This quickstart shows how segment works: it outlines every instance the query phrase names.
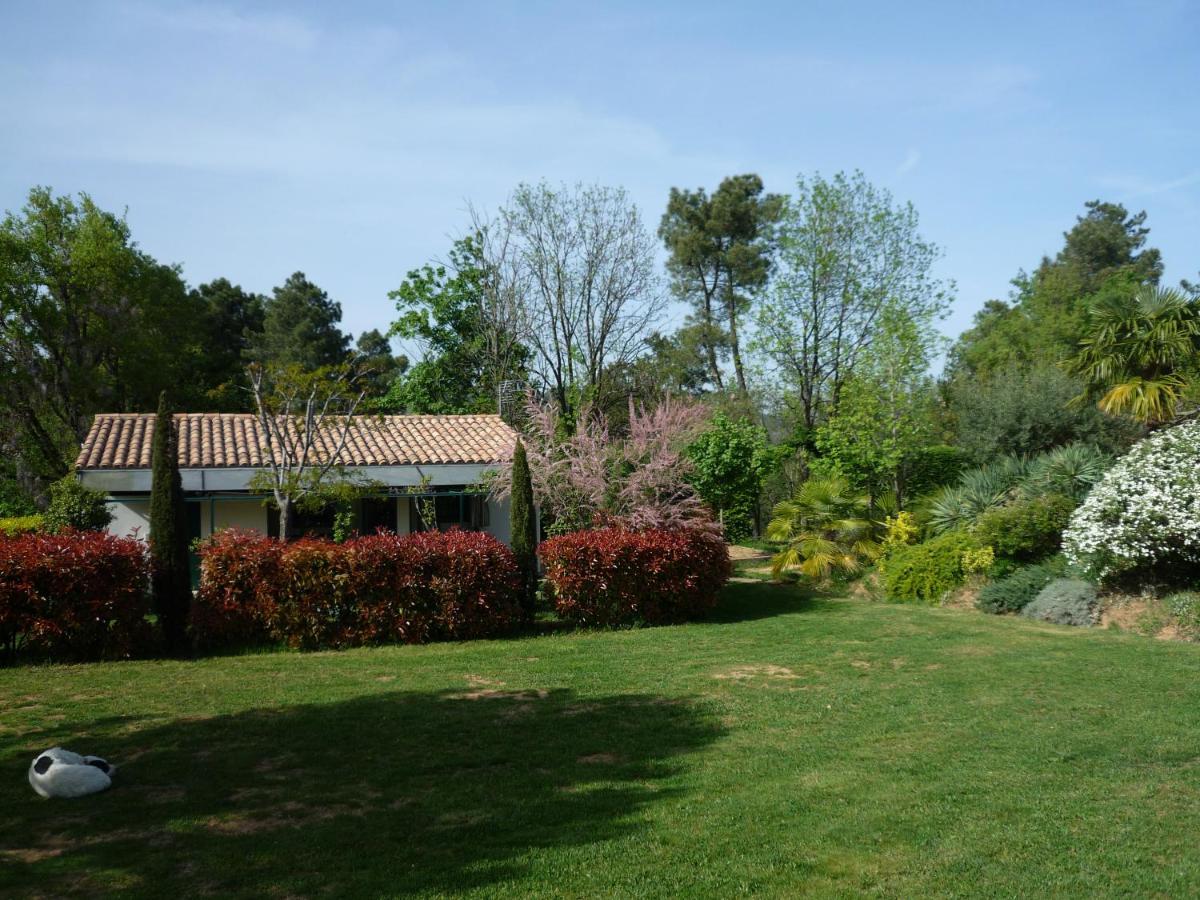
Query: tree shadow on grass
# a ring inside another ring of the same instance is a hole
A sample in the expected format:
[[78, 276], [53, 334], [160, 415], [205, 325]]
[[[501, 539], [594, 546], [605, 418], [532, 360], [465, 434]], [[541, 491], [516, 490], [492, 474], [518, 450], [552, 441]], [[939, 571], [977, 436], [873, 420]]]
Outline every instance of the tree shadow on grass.
[[750, 582], [732, 582], [726, 585], [714, 610], [704, 620], [710, 622], [728, 624], [755, 620], [808, 611], [822, 598], [828, 596], [825, 592], [805, 585], [764, 581]]
[[45, 801], [12, 785], [33, 751], [5, 740], [4, 816], [0, 817], [0, 895], [45, 896], [120, 894], [124, 896], [375, 896], [507, 887], [519, 893], [533, 851], [598, 844], [637, 832], [643, 808], [674, 796], [682, 756], [711, 744], [723, 732], [714, 719], [690, 701], [637, 695], [579, 699], [569, 690], [510, 692], [483, 686], [458, 693], [389, 693], [329, 704], [258, 710], [226, 716], [182, 720], [138, 729], [130, 719], [99, 720], [75, 734], [81, 751], [102, 752], [121, 767], [112, 791], [76, 801]]

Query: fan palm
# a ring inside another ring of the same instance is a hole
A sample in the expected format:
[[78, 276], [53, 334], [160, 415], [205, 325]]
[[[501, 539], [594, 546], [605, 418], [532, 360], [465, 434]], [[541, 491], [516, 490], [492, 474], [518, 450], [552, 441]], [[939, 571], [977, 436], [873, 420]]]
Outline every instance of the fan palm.
[[773, 559], [772, 570], [776, 577], [786, 571], [796, 571], [815, 579], [826, 579], [833, 571], [858, 572], [866, 562], [878, 556], [881, 549], [875, 534], [875, 524], [868, 518], [868, 499], [853, 491], [844, 478], [809, 479], [799, 488], [793, 499], [777, 504], [767, 528], [767, 538], [787, 544]]
[[1200, 347], [1200, 302], [1175, 289], [1145, 286], [1131, 296], [1105, 296], [1090, 309], [1091, 336], [1081, 341], [1079, 353], [1067, 363], [1068, 370], [1085, 381], [1088, 390], [1079, 399], [1098, 395], [1100, 409], [1111, 414], [1124, 414], [1150, 425], [1161, 424], [1173, 418], [1189, 384], [1189, 375]]

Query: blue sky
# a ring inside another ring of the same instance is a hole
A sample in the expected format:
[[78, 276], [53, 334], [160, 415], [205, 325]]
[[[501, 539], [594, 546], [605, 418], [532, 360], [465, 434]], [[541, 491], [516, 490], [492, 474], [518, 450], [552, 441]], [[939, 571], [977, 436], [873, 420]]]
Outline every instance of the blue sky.
[[1006, 295], [1009, 278], [1057, 247], [1085, 200], [1101, 196], [1146, 211], [1170, 281], [1197, 275], [1200, 249], [1200, 5], [1188, 2], [931, 4], [913, 3], [418, 3], [206, 4], [103, 0], [77, 4], [0, 2], [0, 208], [17, 209], [32, 184], [50, 184], [57, 192], [89, 191], [105, 208], [127, 209], [136, 240], [159, 260], [180, 263], [193, 285], [220, 275], [263, 293], [300, 268], [343, 304], [347, 329], [386, 328], [394, 311], [386, 296], [411, 268], [442, 254], [464, 225], [467, 202], [491, 209], [522, 179], [624, 184], [654, 228], [671, 185], [713, 187], [728, 173], [759, 172], [771, 190], [788, 191], [797, 173], [857, 168], [920, 210], [923, 233], [946, 250], [939, 274], [958, 281], [958, 302], [944, 330], [955, 335], [986, 298]]

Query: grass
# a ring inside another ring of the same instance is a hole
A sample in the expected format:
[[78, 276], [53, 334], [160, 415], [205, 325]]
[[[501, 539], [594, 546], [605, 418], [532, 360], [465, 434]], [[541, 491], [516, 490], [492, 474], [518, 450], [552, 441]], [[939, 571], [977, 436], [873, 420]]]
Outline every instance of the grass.
[[[1194, 822], [1200, 795], [1200, 648], [1097, 630], [1085, 631], [946, 610], [808, 598], [796, 587], [732, 584], [712, 621], [682, 627], [306, 655], [282, 653], [178, 661], [0, 670], [0, 893], [18, 896], [379, 896], [420, 895], [639, 897], [762, 895], [1196, 895], [1200, 881]], [[110, 793], [76, 801], [43, 801], [24, 782], [33, 754], [53, 744], [104, 755], [123, 766]]]

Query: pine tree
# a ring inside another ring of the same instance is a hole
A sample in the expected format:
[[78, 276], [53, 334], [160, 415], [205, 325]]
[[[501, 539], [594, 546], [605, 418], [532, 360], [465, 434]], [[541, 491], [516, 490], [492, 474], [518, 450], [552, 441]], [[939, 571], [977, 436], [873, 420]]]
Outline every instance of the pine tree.
[[156, 611], [168, 651], [173, 654], [181, 654], [187, 650], [186, 628], [191, 596], [186, 520], [177, 456], [177, 436], [165, 392], [160, 397], [152, 444], [152, 485], [150, 509], [150, 541], [153, 597]]
[[525, 449], [519, 437], [513, 451], [510, 491], [511, 495], [510, 518], [512, 548], [522, 575], [523, 583], [522, 604], [528, 617], [532, 618], [536, 594], [537, 575], [536, 562], [536, 528], [531, 476]]

